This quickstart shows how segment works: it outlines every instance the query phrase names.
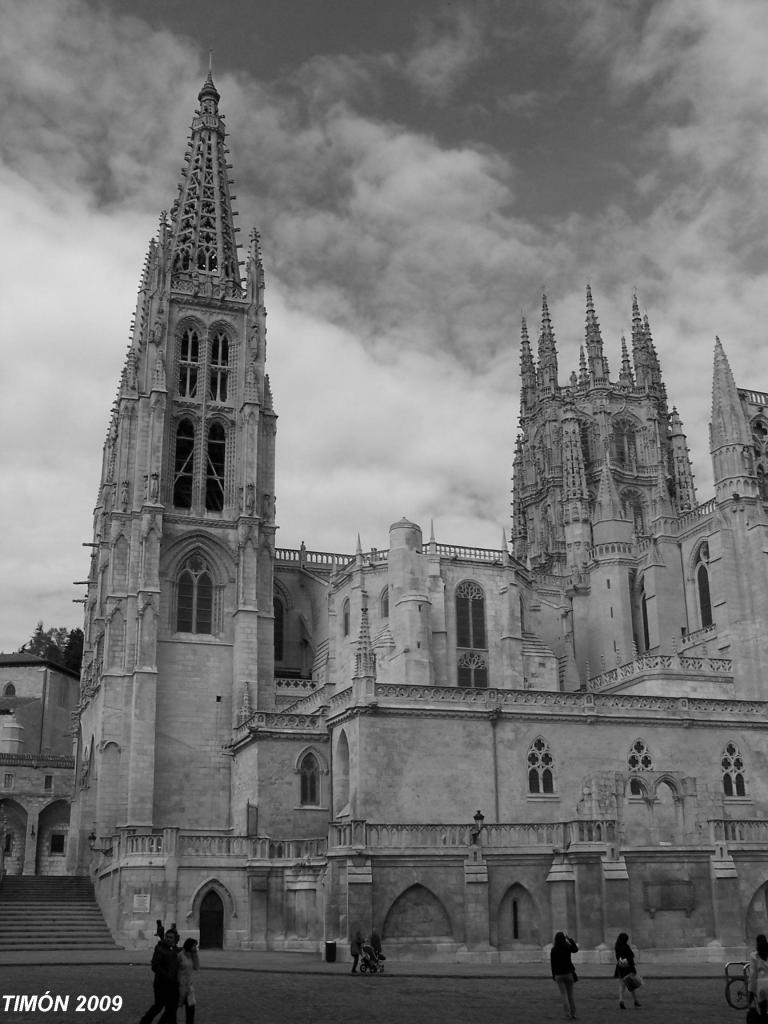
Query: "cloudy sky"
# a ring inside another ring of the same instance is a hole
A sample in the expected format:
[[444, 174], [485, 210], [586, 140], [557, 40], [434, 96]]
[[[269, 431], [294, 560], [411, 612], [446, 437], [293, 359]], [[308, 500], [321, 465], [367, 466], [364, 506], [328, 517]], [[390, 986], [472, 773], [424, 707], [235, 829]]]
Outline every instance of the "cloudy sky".
[[629, 333], [633, 289], [650, 320], [671, 402], [681, 414], [694, 460], [700, 502], [712, 496], [707, 434], [714, 335], [721, 336], [738, 384], [768, 391], [768, 75], [768, 5], [762, 0], [389, 0], [22, 0], [0, 0], [0, 265], [2, 272], [0, 651], [17, 649], [41, 618], [47, 625], [77, 625], [85, 575], [103, 440], [128, 338], [141, 265], [159, 215], [174, 197], [188, 128], [211, 50], [227, 122], [243, 241], [254, 224], [262, 232], [267, 273], [270, 373], [278, 414], [278, 544], [341, 551], [388, 544], [388, 525], [403, 515], [435, 527], [438, 541], [496, 547], [509, 520], [510, 480], [518, 411], [519, 321], [525, 311], [535, 338], [542, 287], [547, 290], [560, 356], [561, 382], [575, 367], [584, 333], [584, 285], [591, 283], [613, 376], [622, 332]]

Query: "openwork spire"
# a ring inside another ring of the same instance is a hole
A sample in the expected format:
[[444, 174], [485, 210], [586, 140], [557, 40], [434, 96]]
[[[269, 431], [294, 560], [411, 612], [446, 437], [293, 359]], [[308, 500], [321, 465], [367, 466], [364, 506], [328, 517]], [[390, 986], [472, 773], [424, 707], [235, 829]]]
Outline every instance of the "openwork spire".
[[175, 288], [183, 291], [216, 293], [220, 295], [240, 295], [241, 287], [232, 207], [231, 203], [228, 156], [225, 141], [225, 126], [218, 109], [219, 96], [210, 71], [198, 96], [200, 107], [193, 117], [189, 145], [179, 187], [179, 197], [172, 210], [172, 281]]

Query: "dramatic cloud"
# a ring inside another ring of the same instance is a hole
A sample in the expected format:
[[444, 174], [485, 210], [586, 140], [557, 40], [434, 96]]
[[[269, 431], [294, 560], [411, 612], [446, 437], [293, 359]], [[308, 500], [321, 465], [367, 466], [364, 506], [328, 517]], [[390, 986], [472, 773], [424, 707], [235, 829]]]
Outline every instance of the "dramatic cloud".
[[[267, 271], [270, 371], [278, 414], [278, 543], [348, 552], [359, 530], [364, 546], [387, 546], [387, 525], [404, 515], [435, 526], [440, 541], [497, 547], [507, 515], [517, 413], [519, 317], [526, 311], [535, 344], [541, 288], [548, 292], [560, 353], [561, 383], [576, 366], [584, 329], [584, 285], [592, 283], [612, 373], [616, 374], [634, 288], [649, 314], [670, 399], [682, 416], [695, 462], [700, 501], [711, 495], [707, 434], [714, 335], [720, 333], [738, 382], [768, 389], [765, 335], [768, 99], [761, 59], [768, 41], [768, 12], [753, 0], [658, 0], [654, 4], [580, 0], [572, 5], [539, 5], [522, 27], [517, 5], [495, 5], [492, 25], [476, 5], [447, 6], [418, 24], [398, 50], [363, 47], [282, 61], [280, 74], [260, 81], [249, 68], [218, 65], [215, 77], [229, 126], [243, 241], [252, 223], [262, 232]], [[4, 31], [0, 40], [0, 161], [4, 350], [0, 424], [6, 438], [0, 470], [11, 488], [0, 546], [4, 612], [0, 649], [19, 645], [41, 617], [49, 624], [78, 623], [71, 580], [83, 579], [103, 438], [122, 362], [143, 255], [160, 213], [174, 198], [186, 131], [205, 70], [184, 25], [150, 24], [87, 0], [0, 0]], [[538, 179], [556, 187], [556, 207], [536, 203]]]

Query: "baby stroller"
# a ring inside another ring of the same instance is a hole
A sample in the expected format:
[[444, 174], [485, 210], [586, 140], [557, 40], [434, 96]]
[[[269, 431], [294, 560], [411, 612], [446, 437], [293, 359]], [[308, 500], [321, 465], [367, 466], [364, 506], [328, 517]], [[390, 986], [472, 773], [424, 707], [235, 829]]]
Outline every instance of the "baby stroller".
[[370, 973], [372, 974], [384, 972], [383, 956], [378, 955], [371, 944], [366, 942], [362, 944], [362, 949], [359, 969], [361, 973]]

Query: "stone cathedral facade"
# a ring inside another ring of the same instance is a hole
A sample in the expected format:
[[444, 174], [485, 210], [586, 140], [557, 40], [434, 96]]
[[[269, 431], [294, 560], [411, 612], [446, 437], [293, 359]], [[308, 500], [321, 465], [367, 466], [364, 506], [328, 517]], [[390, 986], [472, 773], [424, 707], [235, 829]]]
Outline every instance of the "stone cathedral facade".
[[69, 852], [69, 869], [91, 872], [109, 924], [122, 943], [149, 945], [157, 917], [201, 938], [202, 946], [315, 950], [377, 925], [394, 955], [487, 959], [539, 958], [560, 927], [576, 935], [584, 955], [599, 958], [623, 929], [647, 957], [697, 948], [715, 960], [768, 928], [768, 480], [768, 395], [736, 387], [723, 346], [715, 341], [710, 440], [716, 493], [699, 503], [681, 419], [669, 402], [650, 325], [634, 301], [616, 365], [609, 368], [593, 297], [587, 290], [585, 340], [578, 370], [563, 378], [545, 298], [535, 350], [522, 323], [520, 432], [514, 459], [513, 524], [498, 550], [444, 544], [429, 525], [397, 520], [379, 549], [338, 553], [275, 546], [275, 446], [277, 419], [267, 371], [263, 261], [257, 234], [251, 236], [241, 274], [220, 98], [210, 75], [199, 93], [177, 200], [161, 221], [143, 269], [132, 335], [107, 434], [93, 528]]

